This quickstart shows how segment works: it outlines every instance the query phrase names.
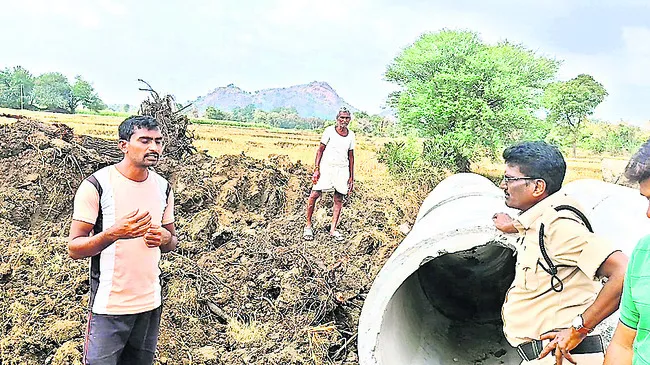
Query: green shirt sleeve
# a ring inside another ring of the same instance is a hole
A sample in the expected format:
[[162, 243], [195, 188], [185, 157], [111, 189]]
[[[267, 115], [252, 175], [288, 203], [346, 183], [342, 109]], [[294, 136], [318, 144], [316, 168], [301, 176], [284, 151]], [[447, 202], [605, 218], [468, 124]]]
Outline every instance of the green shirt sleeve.
[[623, 290], [620, 307], [620, 322], [632, 329], [637, 330], [639, 322], [639, 313], [631, 294], [631, 288], [637, 274], [636, 259], [638, 253], [638, 249], [635, 249], [632, 254], [629, 261], [624, 281]]

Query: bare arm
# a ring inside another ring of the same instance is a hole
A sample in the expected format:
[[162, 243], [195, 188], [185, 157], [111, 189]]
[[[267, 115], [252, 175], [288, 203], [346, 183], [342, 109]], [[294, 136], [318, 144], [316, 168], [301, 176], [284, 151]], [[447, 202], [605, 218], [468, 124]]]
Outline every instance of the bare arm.
[[616, 311], [619, 307], [623, 288], [623, 283], [628, 261], [627, 256], [621, 252], [619, 251], [613, 253], [602, 263], [597, 272], [597, 277], [608, 277], [607, 281], [599, 293], [595, 301], [583, 314], [584, 325], [589, 328], [593, 328], [603, 320]]
[[79, 259], [94, 256], [116, 241], [116, 238], [107, 231], [101, 232], [95, 235], [89, 236], [91, 231], [93, 230], [94, 225], [85, 222], [73, 220], [70, 229], [68, 247], [69, 256], [73, 259]]
[[129, 213], [116, 222], [113, 226], [102, 232], [89, 236], [95, 225], [73, 219], [70, 230], [68, 244], [68, 251], [71, 258], [78, 259], [94, 256], [119, 239], [133, 238], [143, 236], [151, 226], [151, 215], [147, 212], [140, 213], [136, 210]]
[[509, 216], [508, 214], [504, 213], [495, 213], [492, 218], [496, 228], [501, 231], [505, 233], [517, 233], [518, 231], [514, 225], [514, 219]]
[[162, 243], [160, 246], [160, 250], [164, 253], [172, 251], [177, 248], [178, 240], [175, 229], [174, 223], [170, 223], [162, 226], [163, 230], [167, 232], [169, 235], [164, 235]]
[[354, 150], [352, 150], [354, 149], [348, 150], [349, 168], [349, 171], [350, 179], [354, 180]]
[[604, 365], [631, 365], [633, 356], [633, 344], [637, 331], [619, 322], [613, 337], [607, 349], [605, 358]]
[[320, 177], [320, 164], [324, 150], [325, 150], [326, 146], [325, 144], [321, 143], [316, 153], [315, 166], [314, 172], [312, 176], [312, 180], [313, 184], [316, 184]]
[[319, 147], [318, 147], [316, 155], [315, 164], [316, 169], [319, 169], [323, 153], [326, 147], [326, 145], [322, 143], [320, 143]]

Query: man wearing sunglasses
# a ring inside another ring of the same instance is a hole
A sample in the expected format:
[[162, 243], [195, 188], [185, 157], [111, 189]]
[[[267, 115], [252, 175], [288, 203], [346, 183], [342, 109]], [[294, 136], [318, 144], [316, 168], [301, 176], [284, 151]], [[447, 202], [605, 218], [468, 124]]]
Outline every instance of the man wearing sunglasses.
[[[644, 237], [638, 242], [631, 255], [625, 279], [620, 312], [620, 320], [608, 349], [604, 365], [635, 365], [650, 364], [650, 264], [650, 235]], [[650, 200], [650, 141], [647, 141], [632, 158], [626, 167], [625, 176], [632, 182], [638, 182], [640, 194]], [[647, 217], [650, 218], [650, 206], [646, 212]]]
[[[566, 170], [566, 164], [560, 150], [544, 142], [523, 142], [508, 148], [502, 153], [505, 160], [505, 174], [500, 186], [504, 190], [506, 206], [522, 211], [515, 219], [503, 213], [494, 214], [493, 221], [500, 231], [519, 234], [515, 278], [506, 296], [502, 312], [505, 338], [517, 348], [524, 364], [562, 364], [565, 358], [569, 363], [584, 365], [603, 364], [604, 351], [600, 335], [591, 333], [595, 326], [615, 311], [619, 305], [627, 258], [608, 241], [590, 232], [588, 222], [581, 215], [579, 204], [560, 191]], [[601, 285], [601, 280], [606, 278], [606, 283]]]

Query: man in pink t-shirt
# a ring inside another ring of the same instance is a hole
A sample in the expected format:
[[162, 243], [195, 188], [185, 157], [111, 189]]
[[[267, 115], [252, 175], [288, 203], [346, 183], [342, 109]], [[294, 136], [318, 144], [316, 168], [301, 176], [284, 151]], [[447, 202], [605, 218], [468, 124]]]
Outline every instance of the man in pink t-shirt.
[[90, 258], [90, 290], [88, 326], [84, 346], [84, 364], [152, 364], [159, 332], [161, 309], [161, 292], [159, 262], [162, 253], [174, 250], [177, 244], [173, 209], [174, 201], [169, 182], [149, 168], [156, 165], [162, 153], [163, 136], [155, 118], [144, 116], [134, 116], [126, 119], [119, 127], [119, 147], [125, 157], [118, 163], [99, 170], [82, 182], [75, 196], [74, 207], [68, 246], [70, 256], [74, 259]]

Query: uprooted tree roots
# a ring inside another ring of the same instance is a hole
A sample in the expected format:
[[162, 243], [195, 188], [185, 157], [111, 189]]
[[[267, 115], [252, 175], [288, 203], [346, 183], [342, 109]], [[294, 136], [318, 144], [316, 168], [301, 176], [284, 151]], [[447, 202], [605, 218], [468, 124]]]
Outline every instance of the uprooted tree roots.
[[150, 97], [143, 101], [140, 107], [140, 114], [154, 117], [160, 125], [161, 131], [165, 137], [166, 145], [164, 152], [165, 156], [177, 159], [181, 159], [188, 156], [196, 151], [196, 148], [192, 145], [193, 135], [188, 129], [190, 123], [189, 119], [186, 115], [182, 114], [182, 110], [177, 108], [175, 99], [170, 95], [160, 96], [148, 83], [141, 79], [138, 80], [147, 85], [147, 89], [139, 89], [150, 93]]
[[[331, 197], [315, 214], [316, 239], [307, 243], [302, 240], [304, 206], [309, 190], [309, 176], [305, 167], [279, 155], [261, 161], [241, 155], [216, 158], [193, 153], [182, 160], [164, 159], [156, 169], [173, 183], [175, 195], [176, 222], [180, 241], [178, 251], [164, 255], [161, 264], [164, 297], [162, 326], [156, 362], [166, 364], [356, 364], [356, 328], [363, 300], [372, 280], [402, 237], [397, 227], [406, 218], [399, 210], [400, 203], [384, 198], [375, 200], [361, 183], [344, 210], [340, 230], [349, 238], [344, 244], [328, 240], [324, 229], [331, 215]], [[72, 211], [73, 195], [81, 180], [92, 172], [117, 160], [119, 156], [105, 154], [115, 142], [75, 136], [64, 126], [51, 126], [28, 120], [21, 120], [0, 130], [0, 172], [5, 178], [0, 181], [0, 308], [0, 364], [80, 364], [83, 335], [87, 319], [88, 283], [88, 260], [74, 261], [67, 256], [66, 237]]]

